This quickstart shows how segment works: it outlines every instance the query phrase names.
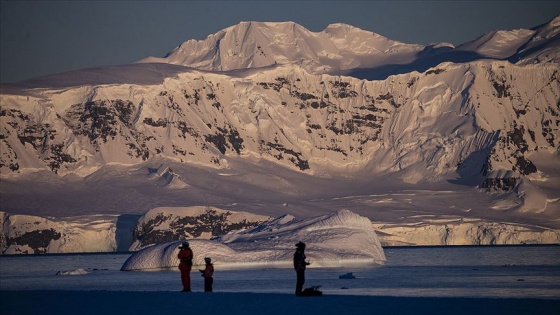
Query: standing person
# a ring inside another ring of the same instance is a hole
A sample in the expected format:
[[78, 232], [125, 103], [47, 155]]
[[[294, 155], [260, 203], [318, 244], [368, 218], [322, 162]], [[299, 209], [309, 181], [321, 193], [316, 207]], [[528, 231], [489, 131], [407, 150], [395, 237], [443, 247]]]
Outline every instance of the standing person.
[[305, 271], [306, 267], [310, 263], [305, 261], [306, 257], [304, 252], [306, 244], [300, 241], [300, 242], [296, 244], [296, 251], [293, 256], [293, 262], [297, 277], [296, 288], [295, 294], [299, 296], [302, 292], [303, 286], [305, 282]]
[[180, 272], [181, 270], [181, 279], [183, 287], [182, 292], [191, 292], [191, 287], [190, 274], [192, 266], [193, 254], [188, 242], [183, 242], [181, 246], [179, 247], [180, 251], [178, 255], [178, 259], [180, 260], [179, 267]]
[[207, 257], [205, 257], [205, 261], [206, 265], [204, 270], [198, 270], [202, 273], [201, 276], [204, 277], [204, 292], [212, 292], [213, 276], [214, 268], [212, 263], [211, 262], [211, 258]]

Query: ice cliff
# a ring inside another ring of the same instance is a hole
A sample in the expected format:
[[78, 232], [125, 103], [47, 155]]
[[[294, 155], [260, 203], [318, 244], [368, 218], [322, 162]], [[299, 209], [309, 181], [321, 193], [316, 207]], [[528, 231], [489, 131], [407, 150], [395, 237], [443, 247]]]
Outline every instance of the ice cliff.
[[175, 250], [182, 239], [188, 239], [196, 250], [198, 262], [202, 263], [204, 255], [211, 255], [223, 264], [244, 265], [251, 261], [270, 265], [274, 264], [272, 258], [285, 264], [292, 245], [302, 240], [309, 244], [309, 253], [316, 261], [315, 266], [333, 265], [341, 261], [349, 262], [380, 258], [378, 245], [388, 246], [413, 245], [497, 245], [520, 244], [560, 244], [560, 231], [526, 224], [511, 224], [456, 217], [444, 217], [424, 216], [413, 218], [411, 223], [375, 222], [347, 210], [307, 219], [298, 219], [292, 215], [285, 215], [274, 218], [243, 212], [227, 211], [215, 208], [201, 207], [155, 208], [141, 217], [124, 218], [116, 216], [89, 216], [62, 218], [45, 218], [34, 216], [16, 215], [0, 212], [0, 254], [26, 254], [92, 252], [139, 251], [141, 265], [149, 256], [150, 266], [172, 266], [175, 262]]

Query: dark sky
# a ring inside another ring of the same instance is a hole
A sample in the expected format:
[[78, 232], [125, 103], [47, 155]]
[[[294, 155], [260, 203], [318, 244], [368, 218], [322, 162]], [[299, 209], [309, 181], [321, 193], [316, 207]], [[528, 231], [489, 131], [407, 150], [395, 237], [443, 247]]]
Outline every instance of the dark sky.
[[34, 77], [97, 66], [129, 63], [150, 56], [163, 56], [184, 41], [191, 39], [204, 39], [208, 35], [243, 21], [293, 21], [315, 32], [321, 31], [330, 23], [342, 22], [406, 43], [426, 44], [436, 42], [446, 42], [457, 45], [476, 38], [489, 31], [501, 29], [531, 28], [547, 22], [560, 13], [560, 1], [391, 1], [172, 1], [1, 1], [0, 24], [0, 82], [15, 82]]

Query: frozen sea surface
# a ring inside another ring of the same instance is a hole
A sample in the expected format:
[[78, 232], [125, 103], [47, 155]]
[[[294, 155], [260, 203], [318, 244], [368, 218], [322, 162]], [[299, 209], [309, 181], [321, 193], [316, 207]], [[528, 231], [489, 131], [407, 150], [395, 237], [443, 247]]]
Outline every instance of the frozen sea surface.
[[[176, 313], [234, 315], [256, 314], [279, 315], [319, 314], [323, 315], [358, 314], [441, 314], [468, 315], [556, 314], [560, 306], [560, 246], [510, 247], [443, 247], [385, 248], [387, 265], [371, 268], [312, 268], [308, 270], [306, 285], [321, 285], [324, 295], [320, 297], [301, 298], [294, 296], [295, 275], [292, 269], [258, 269], [224, 270], [216, 266], [214, 293], [202, 293], [202, 278], [193, 272], [193, 293], [178, 292], [181, 287], [177, 269], [145, 272], [118, 271], [130, 254], [77, 254], [34, 256], [0, 256], [0, 314], [54, 314], [58, 315], [141, 314], [172, 314]], [[339, 275], [353, 272], [355, 279], [339, 279]], [[77, 271], [75, 275], [55, 275], [60, 271]]]
[[[401, 247], [385, 248], [387, 263], [380, 267], [310, 268], [306, 274], [306, 285], [320, 285], [325, 295], [352, 295], [414, 297], [483, 297], [560, 299], [560, 246], [507, 246], [483, 247]], [[30, 256], [0, 256], [0, 290], [54, 290], [149, 291], [178, 291], [181, 287], [178, 269], [151, 271], [120, 271], [121, 266], [130, 254], [116, 253], [112, 254], [73, 254]], [[295, 275], [293, 269], [255, 269], [223, 270], [217, 264], [213, 291], [236, 293], [275, 293], [290, 294], [294, 291]], [[202, 291], [203, 283], [195, 265], [192, 275], [192, 284], [194, 291]], [[58, 271], [74, 271], [84, 269], [88, 274], [57, 276]], [[356, 279], [339, 279], [339, 275], [352, 272]]]

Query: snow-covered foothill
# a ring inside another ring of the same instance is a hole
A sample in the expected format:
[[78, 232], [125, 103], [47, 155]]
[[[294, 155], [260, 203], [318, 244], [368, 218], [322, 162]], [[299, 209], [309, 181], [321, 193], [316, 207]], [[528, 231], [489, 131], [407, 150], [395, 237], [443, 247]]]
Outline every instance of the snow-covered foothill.
[[[214, 264], [223, 268], [237, 268], [261, 266], [274, 267], [290, 267], [292, 263], [292, 256], [297, 242], [302, 241], [307, 244], [306, 253], [307, 258], [311, 263], [310, 267], [345, 266], [352, 264], [368, 265], [373, 264], [383, 264], [385, 260], [384, 252], [372, 226], [368, 219], [346, 210], [342, 210], [335, 213], [305, 220], [298, 220], [289, 215], [278, 218], [251, 229], [232, 232], [213, 240], [188, 240], [194, 253], [193, 264], [202, 266], [205, 257], [211, 257]], [[178, 248], [182, 241], [177, 241], [153, 246], [141, 250], [131, 255], [120, 269], [125, 271], [177, 267], [179, 262], [177, 258]]]
[[116, 232], [118, 216], [106, 215], [97, 215], [62, 218], [48, 218], [26, 215], [15, 215], [0, 211], [0, 254], [32, 254], [55, 253], [86, 252], [114, 252], [117, 248]]

